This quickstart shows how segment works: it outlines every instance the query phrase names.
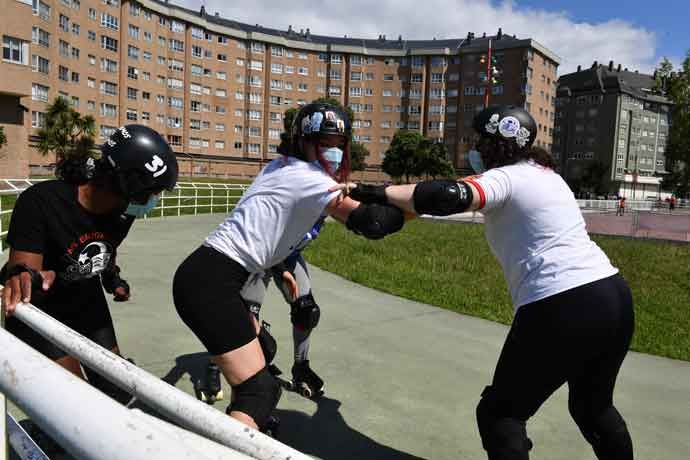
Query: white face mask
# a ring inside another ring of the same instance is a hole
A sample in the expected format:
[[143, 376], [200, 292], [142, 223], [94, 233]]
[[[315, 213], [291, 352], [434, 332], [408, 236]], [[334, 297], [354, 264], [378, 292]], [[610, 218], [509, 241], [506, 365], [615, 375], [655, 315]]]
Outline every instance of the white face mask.
[[329, 164], [331, 167], [332, 173], [335, 174], [338, 170], [342, 162], [343, 152], [340, 148], [332, 147], [321, 152], [324, 158]]
[[149, 199], [145, 204], [130, 203], [125, 211], [125, 214], [139, 218], [143, 217], [153, 209], [157, 204], [159, 199], [159, 195], [152, 195]]
[[480, 152], [474, 149], [471, 149], [468, 154], [468, 158], [470, 165], [476, 174], [481, 174], [486, 171]]

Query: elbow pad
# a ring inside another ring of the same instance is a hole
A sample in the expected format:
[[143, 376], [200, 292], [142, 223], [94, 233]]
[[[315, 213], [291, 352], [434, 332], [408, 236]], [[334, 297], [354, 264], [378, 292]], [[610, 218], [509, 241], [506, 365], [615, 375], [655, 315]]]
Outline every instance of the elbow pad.
[[426, 214], [438, 216], [445, 216], [464, 212], [471, 206], [473, 199], [473, 194], [469, 185], [464, 182], [459, 182], [452, 180], [433, 180], [431, 181], [424, 181], [417, 184], [413, 193], [414, 208], [418, 214]]
[[402, 211], [396, 207], [391, 205], [367, 204], [362, 204], [350, 213], [346, 222], [346, 227], [350, 230], [369, 239], [380, 239], [387, 235], [398, 231], [403, 227], [404, 221], [404, 215]]

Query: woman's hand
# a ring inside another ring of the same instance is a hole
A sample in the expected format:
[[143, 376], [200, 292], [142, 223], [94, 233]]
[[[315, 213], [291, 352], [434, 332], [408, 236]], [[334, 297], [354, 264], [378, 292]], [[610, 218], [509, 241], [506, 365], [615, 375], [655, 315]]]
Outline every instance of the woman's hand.
[[21, 265], [16, 265], [9, 269], [9, 276], [2, 291], [2, 307], [8, 317], [12, 315], [18, 303], [29, 303], [31, 300], [32, 291], [37, 290], [48, 291], [54, 282], [56, 277], [55, 271], [37, 271]]
[[298, 298], [299, 292], [298, 286], [293, 274], [289, 271], [285, 270], [282, 274], [282, 278], [284, 283], [288, 288], [289, 292], [292, 297], [291, 301], [294, 301]]

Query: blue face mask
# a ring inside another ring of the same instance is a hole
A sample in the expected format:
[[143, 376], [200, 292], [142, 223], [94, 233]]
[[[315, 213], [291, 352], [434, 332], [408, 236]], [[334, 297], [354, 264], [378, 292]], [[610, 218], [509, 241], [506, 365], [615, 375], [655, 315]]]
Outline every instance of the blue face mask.
[[335, 147], [331, 147], [323, 151], [322, 154], [325, 160], [328, 162], [331, 167], [332, 173], [335, 174], [338, 170], [342, 162], [343, 152], [340, 148]]
[[159, 195], [152, 195], [145, 204], [130, 203], [124, 213], [128, 215], [133, 216], [139, 218], [143, 217], [156, 207], [159, 199]]
[[470, 165], [476, 174], [481, 174], [486, 171], [480, 152], [474, 149], [471, 149], [468, 154], [468, 158]]

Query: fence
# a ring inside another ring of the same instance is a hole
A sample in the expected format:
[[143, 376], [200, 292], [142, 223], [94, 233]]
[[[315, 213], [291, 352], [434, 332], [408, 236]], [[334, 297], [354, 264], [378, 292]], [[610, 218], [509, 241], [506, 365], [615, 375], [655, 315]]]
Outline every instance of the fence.
[[150, 416], [128, 410], [0, 328], [0, 346], [7, 357], [0, 369], [0, 389], [65, 449], [77, 459], [127, 459], [138, 458], [167, 459], [174, 458], [187, 459], [276, 460], [310, 460], [307, 456], [265, 435], [249, 428], [94, 343], [30, 304], [18, 304], [15, 317], [101, 375], [174, 422], [192, 432], [188, 432]]
[[[180, 182], [173, 191], [167, 191], [163, 193], [157, 206], [146, 217], [156, 217], [175, 216], [218, 212], [229, 213], [248, 187], [247, 184]], [[40, 180], [18, 179], [0, 179], [0, 252], [4, 251], [3, 239], [6, 235], [10, 216], [17, 196], [24, 190]]]

